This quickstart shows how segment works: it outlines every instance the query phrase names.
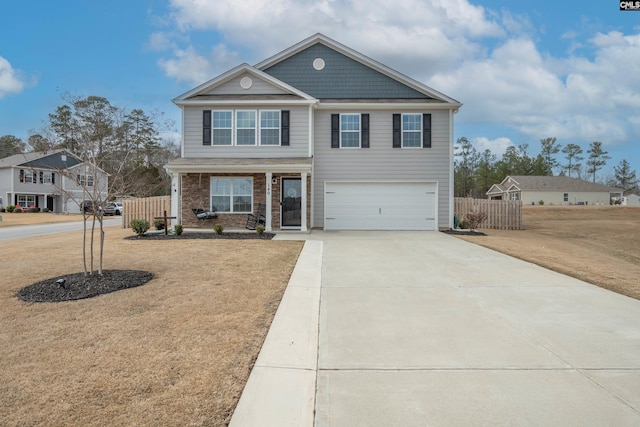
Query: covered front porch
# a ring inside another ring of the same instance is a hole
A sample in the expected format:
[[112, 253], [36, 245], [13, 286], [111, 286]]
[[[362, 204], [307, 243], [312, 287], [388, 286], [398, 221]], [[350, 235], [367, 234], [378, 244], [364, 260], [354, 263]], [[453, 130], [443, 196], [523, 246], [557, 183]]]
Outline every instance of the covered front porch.
[[[166, 166], [172, 177], [171, 207], [172, 215], [177, 217], [177, 222], [191, 228], [211, 228], [215, 224], [220, 224], [227, 228], [244, 228], [247, 224], [248, 214], [257, 215], [260, 209], [264, 215], [265, 231], [284, 230], [309, 231], [311, 216], [311, 178], [312, 158], [280, 158], [278, 159], [177, 159]], [[193, 210], [216, 213], [199, 219]]]

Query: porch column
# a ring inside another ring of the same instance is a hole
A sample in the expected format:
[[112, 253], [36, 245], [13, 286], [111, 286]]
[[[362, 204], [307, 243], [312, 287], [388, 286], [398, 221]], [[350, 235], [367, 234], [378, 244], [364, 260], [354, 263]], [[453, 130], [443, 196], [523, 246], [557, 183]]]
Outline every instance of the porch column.
[[171, 216], [176, 216], [176, 224], [182, 224], [181, 213], [179, 208], [180, 204], [181, 195], [180, 174], [176, 173], [171, 173]]
[[272, 173], [270, 172], [265, 173], [266, 177], [266, 201], [265, 224], [265, 232], [271, 232], [272, 230]]
[[302, 171], [301, 176], [301, 231], [305, 232], [308, 231], [307, 224], [307, 173]]

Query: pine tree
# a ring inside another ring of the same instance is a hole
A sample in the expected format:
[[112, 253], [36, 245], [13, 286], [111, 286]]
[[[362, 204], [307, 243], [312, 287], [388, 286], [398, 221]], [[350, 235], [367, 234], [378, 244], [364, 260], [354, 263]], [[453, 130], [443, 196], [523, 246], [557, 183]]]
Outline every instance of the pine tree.
[[592, 174], [592, 182], [596, 182], [596, 172], [606, 165], [606, 161], [610, 159], [610, 156], [608, 156], [608, 152], [602, 149], [602, 143], [598, 141], [595, 141], [590, 144], [590, 148], [586, 151], [589, 155], [587, 162], [587, 173]]
[[637, 188], [638, 182], [635, 169], [632, 172], [629, 162], [625, 159], [623, 159], [618, 166], [614, 166], [614, 172], [616, 183], [615, 185], [625, 191]]
[[576, 144], [567, 144], [562, 150], [563, 153], [567, 155], [564, 157], [568, 160], [568, 164], [563, 167], [567, 172], [567, 176], [571, 177], [573, 172], [579, 174], [581, 169], [581, 165], [580, 161], [584, 159], [580, 154], [584, 153], [583, 152], [582, 148]]

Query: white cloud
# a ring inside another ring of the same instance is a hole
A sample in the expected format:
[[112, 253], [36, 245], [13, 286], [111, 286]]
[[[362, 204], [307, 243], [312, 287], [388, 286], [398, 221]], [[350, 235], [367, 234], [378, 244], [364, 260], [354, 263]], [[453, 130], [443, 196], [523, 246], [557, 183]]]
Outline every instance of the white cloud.
[[4, 57], [0, 56], [0, 99], [13, 93], [20, 93], [25, 86], [25, 82], [21, 78], [18, 71], [14, 69], [10, 63]]
[[204, 82], [211, 77], [211, 65], [205, 58], [197, 54], [192, 47], [185, 50], [178, 50], [174, 51], [175, 58], [171, 59], [160, 59], [158, 63], [168, 76], [172, 77], [179, 81], [185, 81], [198, 84]]
[[171, 49], [177, 49], [176, 43], [174, 42], [170, 33], [160, 32], [156, 32], [151, 34], [148, 41], [146, 45], [147, 49], [154, 51], [163, 51]]
[[485, 137], [476, 137], [471, 140], [473, 145], [479, 153], [483, 153], [487, 149], [489, 150], [499, 158], [504, 154], [507, 148], [514, 145], [510, 138], [505, 137], [501, 137], [490, 140]]

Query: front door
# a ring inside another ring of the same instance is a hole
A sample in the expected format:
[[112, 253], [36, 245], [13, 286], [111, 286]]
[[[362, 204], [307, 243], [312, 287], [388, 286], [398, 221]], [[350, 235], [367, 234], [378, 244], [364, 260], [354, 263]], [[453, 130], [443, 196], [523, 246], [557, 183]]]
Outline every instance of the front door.
[[301, 178], [282, 178], [281, 199], [281, 228], [292, 227], [301, 228]]

